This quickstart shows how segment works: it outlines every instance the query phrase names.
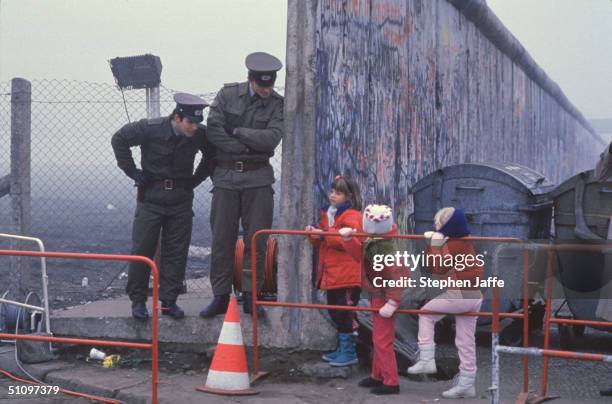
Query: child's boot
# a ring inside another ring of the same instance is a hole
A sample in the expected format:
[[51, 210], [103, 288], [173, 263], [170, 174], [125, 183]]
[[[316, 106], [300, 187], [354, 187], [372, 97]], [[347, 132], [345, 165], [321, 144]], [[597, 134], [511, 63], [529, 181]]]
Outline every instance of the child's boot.
[[410, 374], [433, 374], [437, 372], [435, 360], [435, 344], [419, 344], [419, 361], [414, 365], [408, 368], [407, 371]]
[[476, 396], [474, 384], [475, 382], [476, 371], [468, 372], [461, 370], [457, 376], [455, 380], [454, 384], [452, 388], [448, 390], [443, 392], [442, 395], [445, 398], [471, 398]]
[[354, 335], [351, 333], [339, 333], [340, 343], [340, 352], [333, 361], [330, 362], [330, 365], [333, 366], [340, 367], [352, 365], [358, 363], [356, 352], [356, 344]]
[[331, 362], [334, 361], [341, 351], [341, 345], [340, 338], [338, 335], [338, 338], [337, 347], [335, 351], [329, 352], [323, 355], [322, 359], [327, 362]]
[[399, 394], [400, 390], [400, 389], [399, 385], [395, 386], [391, 386], [382, 384], [379, 386], [374, 387], [369, 391], [373, 394], [378, 395], [382, 395]]

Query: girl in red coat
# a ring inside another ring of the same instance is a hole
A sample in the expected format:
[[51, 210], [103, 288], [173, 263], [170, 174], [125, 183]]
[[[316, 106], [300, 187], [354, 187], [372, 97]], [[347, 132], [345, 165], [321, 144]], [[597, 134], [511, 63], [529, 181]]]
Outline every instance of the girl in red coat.
[[371, 375], [358, 383], [360, 387], [371, 387], [371, 393], [378, 395], [399, 393], [399, 379], [393, 343], [395, 336], [395, 328], [394, 313], [398, 308], [402, 297], [403, 287], [390, 287], [382, 281], [399, 280], [408, 275], [408, 271], [393, 265], [382, 265], [380, 260], [374, 257], [393, 256], [397, 251], [395, 240], [389, 237], [397, 234], [397, 229], [393, 222], [391, 207], [384, 205], [368, 205], [364, 211], [363, 220], [363, 231], [374, 236], [362, 241], [351, 235], [357, 230], [353, 228], [341, 228], [340, 232], [345, 248], [350, 254], [361, 262], [362, 268], [362, 288], [369, 292], [371, 307], [377, 309], [373, 314], [373, 357]]
[[[356, 306], [360, 297], [361, 275], [360, 262], [348, 255], [343, 246], [341, 238], [337, 236], [316, 236], [311, 236], [311, 242], [319, 251], [316, 285], [319, 289], [326, 291], [328, 305]], [[337, 176], [332, 184], [329, 196], [329, 203], [322, 208], [320, 222], [315, 226], [307, 226], [304, 230], [325, 233], [338, 233], [339, 228], [348, 227], [361, 230], [361, 196], [358, 184], [348, 177]], [[355, 336], [353, 332], [354, 313], [349, 311], [330, 310], [329, 314], [338, 331], [338, 348], [334, 351], [323, 355], [323, 359], [333, 366], [347, 366], [357, 363]]]

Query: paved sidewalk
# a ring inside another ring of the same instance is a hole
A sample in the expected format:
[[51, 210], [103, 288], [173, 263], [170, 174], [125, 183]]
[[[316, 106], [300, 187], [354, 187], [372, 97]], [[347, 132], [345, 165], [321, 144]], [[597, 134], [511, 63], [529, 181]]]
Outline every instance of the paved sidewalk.
[[[440, 393], [451, 385], [451, 381], [425, 382], [411, 381], [405, 377], [401, 377], [401, 392], [400, 396], [376, 397], [356, 385], [361, 378], [367, 376], [367, 370], [354, 367], [346, 379], [319, 379], [303, 376], [294, 368], [286, 368], [294, 364], [276, 360], [266, 362], [266, 358], [262, 356], [262, 369], [269, 369], [276, 362], [277, 366], [269, 377], [252, 386], [260, 393], [256, 396], [242, 397], [227, 397], [211, 395], [196, 391], [195, 387], [204, 383], [206, 375], [205, 371], [197, 371], [160, 374], [159, 403], [207, 403], [218, 404], [230, 402], [273, 403], [398, 403], [432, 403], [446, 400], [440, 398]], [[48, 383], [88, 393], [102, 395], [137, 404], [150, 402], [150, 370], [140, 369], [104, 369], [100, 365], [82, 361], [72, 362], [53, 361], [45, 364], [27, 365], [26, 369]], [[604, 387], [611, 379], [610, 368], [598, 363], [552, 360], [551, 365], [549, 392], [563, 396], [553, 403], [589, 403], [610, 402], [610, 398], [598, 397], [598, 387]], [[521, 360], [505, 357], [502, 361], [502, 385], [501, 392], [502, 402], [513, 402], [522, 382]], [[463, 403], [489, 403], [490, 399], [487, 390], [490, 383], [489, 349], [479, 346], [479, 375], [477, 383], [478, 399], [452, 401]], [[7, 394], [8, 386], [18, 384], [0, 376], [0, 402], [80, 403], [86, 401], [66, 396], [50, 397], [40, 397], [17, 400]], [[0, 368], [17, 373], [12, 352], [0, 354]], [[531, 361], [531, 389], [539, 387], [539, 361]], [[310, 361], [314, 360], [316, 354], [311, 354]]]

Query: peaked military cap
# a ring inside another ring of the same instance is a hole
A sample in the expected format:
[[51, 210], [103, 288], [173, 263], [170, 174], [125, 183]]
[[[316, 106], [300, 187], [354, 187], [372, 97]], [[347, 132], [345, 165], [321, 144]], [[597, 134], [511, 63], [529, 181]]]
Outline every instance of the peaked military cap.
[[190, 94], [186, 93], [176, 93], [174, 96], [174, 101], [177, 103], [176, 110], [182, 114], [192, 122], [199, 123], [203, 121], [203, 109], [209, 106], [209, 104], [201, 98], [195, 95]]
[[273, 86], [276, 78], [276, 72], [282, 68], [282, 64], [279, 59], [265, 52], [256, 52], [248, 55], [245, 60], [245, 65], [249, 71], [249, 75], [255, 80], [257, 84], [263, 87], [269, 87]]

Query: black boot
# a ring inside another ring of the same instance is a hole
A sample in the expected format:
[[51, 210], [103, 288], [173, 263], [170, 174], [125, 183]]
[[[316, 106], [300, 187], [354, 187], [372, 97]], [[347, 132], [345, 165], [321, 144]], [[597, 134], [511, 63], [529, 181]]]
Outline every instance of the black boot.
[[147, 321], [149, 317], [148, 311], [145, 302], [132, 302], [132, 317], [137, 320], [140, 321]]
[[[246, 314], [252, 315], [252, 293], [250, 292], [244, 292], [242, 293], [243, 297], [243, 312]], [[257, 316], [261, 318], [264, 314], [264, 310], [259, 305], [257, 308]]]
[[184, 311], [177, 305], [175, 301], [162, 301], [161, 307], [161, 311], [162, 315], [166, 315], [174, 319], [180, 319], [184, 317]]
[[381, 380], [374, 379], [370, 377], [369, 377], [362, 379], [358, 384], [358, 386], [363, 387], [375, 387], [380, 386], [383, 384]]
[[603, 396], [612, 396], [612, 388], [611, 388], [604, 390], [600, 390], [600, 395]]
[[399, 386], [392, 386], [381, 384], [380, 386], [374, 387], [370, 390], [371, 393], [377, 395], [382, 395], [399, 394], [400, 390]]
[[209, 305], [198, 314], [202, 317], [209, 318], [217, 315], [226, 313], [229, 303], [229, 294], [224, 294], [222, 295], [215, 295], [213, 299]]

